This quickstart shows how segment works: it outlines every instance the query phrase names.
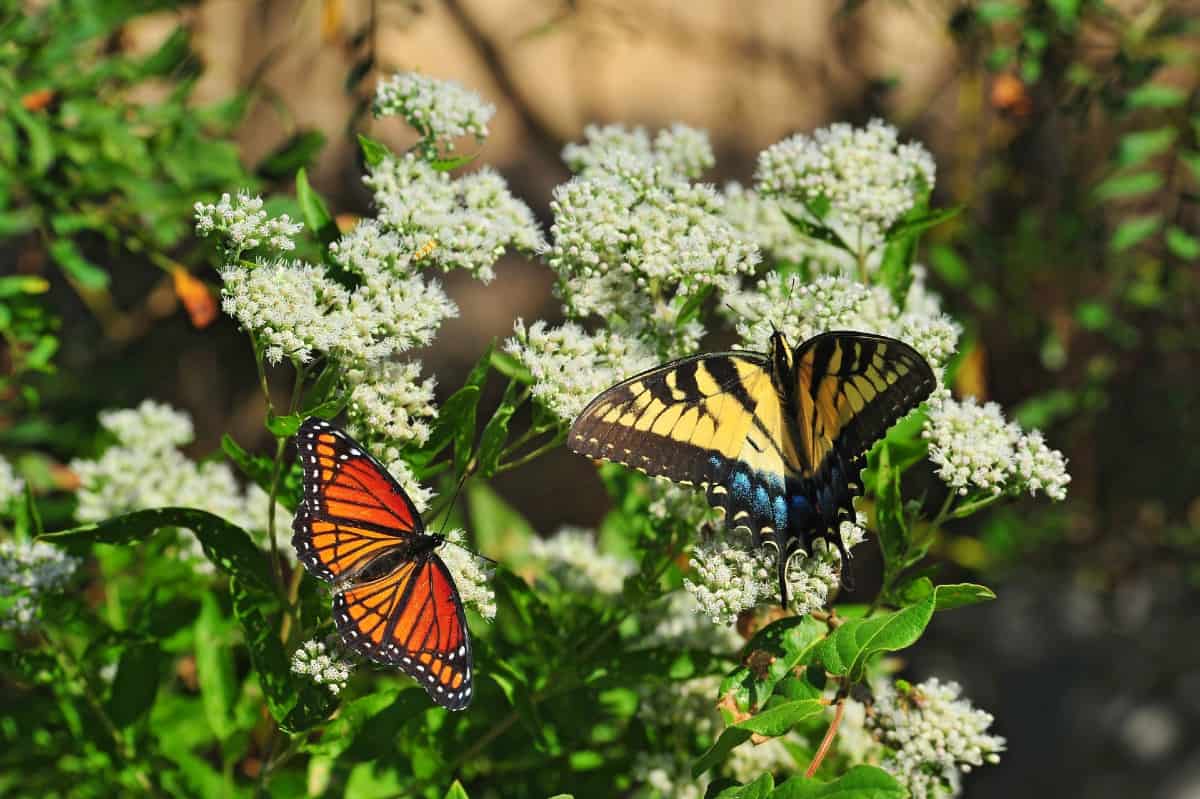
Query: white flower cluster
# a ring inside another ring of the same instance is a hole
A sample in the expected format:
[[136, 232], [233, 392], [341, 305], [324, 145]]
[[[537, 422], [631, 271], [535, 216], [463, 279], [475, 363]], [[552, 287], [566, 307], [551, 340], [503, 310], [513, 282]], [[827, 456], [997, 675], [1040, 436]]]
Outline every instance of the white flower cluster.
[[314, 359], [314, 354], [329, 351], [340, 340], [345, 320], [346, 290], [326, 277], [323, 267], [296, 261], [275, 260], [261, 263], [253, 268], [230, 264], [222, 269], [222, 308], [256, 339], [270, 363], [277, 364], [286, 358], [306, 363]]
[[667, 595], [664, 602], [652, 614], [653, 623], [644, 640], [648, 646], [666, 646], [678, 649], [693, 649], [713, 652], [732, 653], [740, 649], [744, 642], [740, 634], [732, 627], [721, 624], [712, 624], [701, 611], [701, 607], [693, 594], [686, 590], [678, 590]]
[[[100, 425], [116, 438], [116, 443], [105, 450], [97, 460], [73, 460], [70, 466], [80, 479], [76, 517], [81, 522], [98, 521], [123, 513], [152, 508], [175, 506], [195, 508], [211, 512], [247, 530], [265, 532], [267, 525], [268, 495], [255, 484], [243, 491], [230, 467], [225, 463], [210, 461], [198, 464], [187, 458], [178, 448], [193, 441], [192, 421], [186, 414], [151, 400], [145, 400], [136, 409], [105, 411], [100, 414]], [[201, 549], [193, 536], [186, 536], [187, 555], [207, 565]], [[287, 519], [287, 511], [277, 505], [277, 517]]]
[[571, 420], [581, 411], [590, 399], [609, 386], [656, 364], [658, 359], [654, 352], [635, 338], [606, 330], [590, 334], [572, 321], [556, 328], [549, 328], [544, 321], [537, 321], [527, 328], [522, 320], [518, 319], [515, 326], [515, 335], [505, 343], [504, 349], [524, 364], [534, 376], [533, 397], [562, 419]]
[[934, 188], [935, 164], [929, 152], [919, 143], [900, 144], [897, 129], [876, 118], [862, 129], [841, 122], [808, 135], [798, 134], [772, 146], [760, 154], [756, 177], [758, 189], [764, 194], [785, 196], [805, 204], [811, 209], [828, 208], [820, 222], [838, 233], [854, 252], [864, 255], [880, 246], [889, 227], [915, 206], [917, 200]]
[[272, 219], [263, 208], [263, 199], [240, 192], [234, 197], [225, 192], [218, 203], [208, 204], [197, 202], [194, 207], [197, 234], [202, 238], [217, 233], [221, 238], [227, 260], [236, 260], [242, 253], [262, 246], [271, 250], [282, 252], [292, 250], [295, 246], [292, 239], [304, 226], [299, 223], [293, 223], [287, 213]]
[[387, 462], [399, 458], [399, 448], [408, 442], [423, 446], [431, 432], [431, 423], [437, 413], [434, 403], [435, 378], [421, 379], [421, 364], [418, 360], [400, 363], [392, 362], [385, 363], [378, 369], [363, 375], [351, 392], [348, 410], [350, 432], [367, 447], [376, 439], [382, 439], [381, 447], [371, 449], [382, 461]]
[[363, 180], [373, 191], [380, 224], [421, 248], [432, 241], [423, 260], [446, 270], [465, 269], [486, 283], [495, 278], [494, 263], [508, 248], [531, 252], [542, 249], [544, 242], [532, 213], [526, 204], [512, 196], [503, 178], [495, 171], [486, 167], [455, 179], [445, 172], [439, 172], [427, 161], [410, 152], [402, 156], [385, 158]]
[[581, 318], [592, 315], [605, 318], [610, 326], [626, 329], [670, 354], [694, 349], [704, 329], [695, 321], [688, 325], [676, 324], [680, 312], [688, 300], [711, 285], [724, 290], [735, 286], [739, 275], [751, 273], [759, 261], [758, 250], [723, 217], [724, 197], [710, 186], [691, 183], [684, 173], [694, 158], [699, 135], [680, 128], [660, 137], [651, 149], [646, 135], [608, 128], [592, 130], [595, 142], [568, 148], [565, 155], [585, 172], [555, 189], [551, 206], [555, 217], [547, 262], [558, 275], [558, 288], [570, 317]]
[[0, 514], [14, 500], [24, 492], [24, 481], [17, 476], [11, 464], [4, 458], [0, 456]]
[[562, 152], [562, 158], [573, 173], [586, 177], [611, 171], [615, 165], [623, 163], [652, 163], [673, 176], [694, 179], [715, 165], [715, 157], [706, 132], [677, 123], [668, 128], [661, 130], [653, 141], [643, 127], [628, 128], [618, 124], [599, 126], [590, 124], [585, 127], [583, 143], [567, 143]]
[[0, 600], [4, 600], [0, 614], [0, 629], [26, 631], [31, 628], [38, 615], [40, 596], [61, 591], [80, 563], [79, 559], [68, 555], [50, 544], [39, 541], [28, 542], [0, 541]]
[[454, 139], [470, 134], [480, 143], [489, 135], [487, 125], [496, 112], [495, 106], [484, 101], [478, 94], [451, 80], [440, 80], [414, 72], [398, 73], [377, 86], [373, 108], [375, 116], [401, 115], [422, 137], [422, 145], [435, 157], [440, 150], [454, 150]]
[[[700, 610], [716, 624], [733, 625], [741, 612], [764, 602], [778, 601], [778, 585], [775, 549], [766, 546], [755, 548], [751, 546], [748, 535], [722, 535], [701, 542], [693, 549], [690, 559], [692, 577], [685, 577], [684, 586], [697, 600]], [[840, 579], [841, 566], [838, 551], [817, 540], [811, 553], [797, 553], [788, 567], [787, 578], [791, 606], [798, 615], [805, 615], [824, 607]], [[856, 523], [842, 522], [840, 533], [847, 552], [865, 540], [865, 519], [860, 515]]]
[[463, 604], [472, 607], [486, 619], [491, 620], [495, 618], [497, 608], [495, 594], [490, 584], [493, 568], [491, 564], [475, 555], [466, 546], [467, 542], [465, 534], [461, 529], [453, 529], [446, 534], [448, 545], [441, 548], [438, 553], [451, 573]]
[[834, 330], [851, 330], [875, 333], [899, 339], [911, 345], [926, 358], [937, 374], [956, 349], [962, 328], [941, 310], [939, 299], [925, 288], [924, 269], [914, 266], [914, 277], [902, 309], [883, 286], [866, 286], [846, 277], [823, 276], [808, 284], [774, 275], [762, 279], [754, 290], [729, 292], [724, 298], [735, 314], [737, 331], [748, 348], [761, 350], [774, 328], [784, 332], [793, 347], [819, 333]]
[[667, 752], [649, 752], [641, 751], [636, 754], [632, 767], [632, 778], [643, 787], [634, 795], [642, 799], [703, 799], [709, 782], [709, 777], [692, 778], [691, 765], [688, 759]]
[[636, 570], [636, 564], [631, 560], [599, 552], [593, 531], [572, 527], [563, 527], [550, 538], [535, 538], [530, 543], [529, 551], [532, 557], [544, 563], [547, 570], [569, 590], [579, 593], [613, 595], [621, 592], [625, 579]]
[[291, 671], [297, 675], [309, 677], [314, 684], [326, 687], [332, 694], [337, 695], [345, 688], [353, 668], [353, 664], [334, 653], [330, 655], [324, 642], [313, 639], [306, 642], [292, 654]]
[[958, 401], [947, 396], [931, 401], [922, 436], [929, 441], [929, 457], [942, 481], [961, 495], [967, 495], [972, 487], [995, 494], [1008, 490], [1015, 493], [1024, 490], [1034, 494], [1041, 490], [1055, 500], [1064, 500], [1070, 477], [1066, 470], [1066, 460], [1060, 451], [1050, 449], [1039, 430], [1024, 435], [1017, 424], [1006, 420], [999, 405], [993, 402], [981, 404], [973, 397]]
[[901, 692], [888, 685], [876, 691], [874, 712], [866, 722], [893, 753], [883, 761], [882, 767], [906, 785], [914, 799], [933, 799], [937, 797], [958, 796], [961, 792], [961, 774], [986, 763], [996, 764], [1005, 746], [1004, 738], [986, 733], [993, 720], [991, 714], [973, 707], [968, 700], [960, 698], [961, 687], [955, 682], [942, 683], [934, 678]]

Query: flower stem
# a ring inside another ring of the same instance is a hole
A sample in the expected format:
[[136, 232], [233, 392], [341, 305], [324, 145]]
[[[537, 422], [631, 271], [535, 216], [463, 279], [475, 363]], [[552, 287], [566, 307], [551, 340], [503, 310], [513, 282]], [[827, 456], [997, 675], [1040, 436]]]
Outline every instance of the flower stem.
[[950, 516], [955, 519], [964, 518], [995, 503], [1006, 496], [1003, 492], [987, 496], [981, 499], [966, 503], [954, 510]]
[[[280, 481], [283, 469], [283, 457], [287, 441], [287, 437], [277, 437], [273, 473], [269, 493], [268, 516], [268, 529], [272, 559], [279, 593], [281, 597], [285, 596], [282, 559], [279, 551], [276, 532], [276, 503]], [[303, 364], [295, 363], [296, 376], [288, 411], [289, 415], [296, 414], [299, 403], [303, 384], [307, 371]], [[260, 370], [264, 391], [266, 391], [265, 375], [261, 367], [261, 358], [259, 358]], [[270, 407], [270, 400], [268, 395], [268, 407]]]
[[813, 759], [805, 773], [805, 778], [811, 778], [815, 775], [828, 752], [836, 735], [844, 713], [845, 701], [844, 696], [836, 699], [836, 708], [834, 717]]

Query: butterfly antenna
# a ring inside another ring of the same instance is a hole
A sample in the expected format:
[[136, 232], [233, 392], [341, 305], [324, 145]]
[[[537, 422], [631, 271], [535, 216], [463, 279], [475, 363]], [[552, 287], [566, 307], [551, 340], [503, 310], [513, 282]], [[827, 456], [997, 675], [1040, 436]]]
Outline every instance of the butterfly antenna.
[[792, 275], [789, 282], [789, 286], [786, 298], [785, 307], [785, 316], [790, 317], [795, 290], [798, 282], [798, 275]]
[[468, 471], [464, 469], [464, 472], [457, 482], [449, 502], [446, 506], [443, 517], [439, 534], [440, 535], [444, 534], [447, 525], [452, 511], [456, 505], [457, 499], [468, 478]]

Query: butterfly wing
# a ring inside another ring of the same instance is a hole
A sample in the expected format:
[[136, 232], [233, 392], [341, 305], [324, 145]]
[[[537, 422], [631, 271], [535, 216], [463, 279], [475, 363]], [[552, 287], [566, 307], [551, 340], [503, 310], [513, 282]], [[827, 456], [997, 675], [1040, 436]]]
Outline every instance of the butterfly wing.
[[755, 353], [731, 352], [684, 358], [648, 371], [614, 386], [596, 397], [572, 423], [567, 445], [579, 454], [629, 465], [646, 473], [705, 488], [710, 503], [725, 513], [727, 525], [748, 527], [757, 539], [764, 532], [769, 533], [785, 521], [783, 505], [777, 500], [783, 493], [788, 461], [796, 462], [796, 453], [789, 453], [781, 402], [771, 379], [766, 357]]
[[300, 560], [315, 577], [332, 582], [343, 580], [392, 547], [409, 542], [424, 534], [421, 519], [411, 501], [383, 466], [346, 434], [323, 420], [311, 418], [304, 422], [297, 434], [297, 446], [302, 469], [303, 497], [293, 522], [293, 544]]
[[470, 703], [472, 695], [472, 651], [462, 603], [447, 567], [437, 555], [431, 552], [417, 559], [404, 562], [380, 579], [355, 585], [335, 597], [333, 608], [335, 621], [343, 640], [349, 648], [379, 663], [398, 667], [418, 681], [436, 703], [451, 710], [463, 709]]
[[924, 358], [910, 346], [900, 341], [877, 335], [854, 332], [832, 332], [816, 336], [799, 346], [794, 354], [795, 388], [795, 427], [802, 475], [806, 477], [819, 475], [835, 453], [848, 463], [863, 456], [891, 426], [927, 398], [936, 386], [934, 373]]

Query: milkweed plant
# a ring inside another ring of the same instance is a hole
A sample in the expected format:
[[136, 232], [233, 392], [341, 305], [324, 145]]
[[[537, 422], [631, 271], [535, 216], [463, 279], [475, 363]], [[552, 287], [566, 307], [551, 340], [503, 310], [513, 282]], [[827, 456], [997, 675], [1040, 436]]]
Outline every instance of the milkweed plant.
[[[48, 533], [13, 466], [0, 459], [0, 632], [5, 678], [26, 695], [53, 699], [3, 723], [5, 738], [29, 738], [47, 768], [72, 779], [61, 795], [255, 796], [604, 797], [952, 797], [964, 792], [964, 774], [1000, 760], [1006, 743], [957, 682], [904, 671], [902, 656], [942, 614], [994, 598], [982, 584], [935, 584], [930, 559], [952, 523], [1023, 495], [1063, 500], [1069, 480], [1064, 459], [1037, 430], [1022, 430], [994, 403], [952, 397], [946, 382], [960, 349], [963, 327], [944, 311], [918, 259], [920, 234], [955, 213], [929, 205], [937, 171], [931, 153], [881, 120], [793, 135], [760, 153], [752, 185], [704, 183], [715, 156], [705, 132], [679, 124], [656, 132], [616, 125], [589, 128], [561, 154], [574, 176], [554, 190], [548, 231], [491, 167], [467, 168], [486, 138], [494, 108], [464, 86], [403, 73], [379, 85], [374, 114], [403, 117], [421, 139], [403, 154], [360, 136], [374, 216], [341, 226], [301, 172], [297, 180], [298, 219], [269, 214], [261, 198], [236, 191], [195, 206], [195, 232], [212, 243], [222, 310], [242, 330], [259, 378], [273, 448], [253, 452], [226, 434], [220, 452], [197, 461], [183, 453], [194, 438], [188, 414], [154, 401], [101, 413], [96, 451], [74, 462], [77, 528]], [[612, 504], [597, 528], [535, 529], [488, 484], [562, 446], [570, 421], [599, 390], [666, 359], [723, 346], [762, 351], [773, 328], [797, 342], [827, 330], [871, 331], [907, 341], [935, 368], [940, 388], [870, 451], [857, 517], [839, 530], [850, 557], [879, 546], [883, 581], [846, 597], [847, 563], [821, 541], [791, 563], [789, 612], [778, 608], [774, 554], [722, 529], [699, 492], [608, 465], [597, 467]], [[343, 652], [331, 621], [327, 590], [297, 565], [289, 540], [300, 475], [288, 442], [308, 416], [337, 419], [392, 472], [435, 531], [448, 517], [451, 543], [441, 548], [467, 609], [476, 656], [477, 696], [464, 713], [437, 709], [408, 677]], [[484, 353], [461, 385], [446, 386], [414, 357], [459, 310], [440, 277], [456, 269], [485, 284], [497, 279], [497, 260], [515, 251], [552, 270], [562, 321], [515, 319], [511, 334]], [[47, 771], [6, 762], [0, 786], [28, 795], [53, 793]]]

